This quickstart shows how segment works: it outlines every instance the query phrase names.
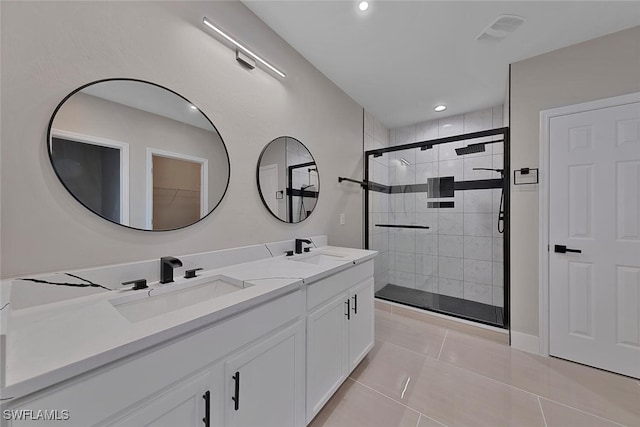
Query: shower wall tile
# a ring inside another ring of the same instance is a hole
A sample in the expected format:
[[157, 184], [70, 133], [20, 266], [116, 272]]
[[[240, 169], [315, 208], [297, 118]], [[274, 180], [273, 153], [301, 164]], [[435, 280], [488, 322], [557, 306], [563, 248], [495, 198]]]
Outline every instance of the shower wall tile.
[[438, 256], [438, 271], [439, 277], [444, 278], [458, 280], [463, 280], [463, 258], [446, 257]]
[[417, 289], [433, 293], [438, 293], [438, 278], [435, 276], [428, 276], [416, 275], [416, 283], [415, 287]]
[[438, 276], [438, 257], [434, 255], [417, 254], [415, 259], [416, 261], [415, 268], [415, 272], [417, 275], [428, 276]]
[[465, 259], [464, 262], [464, 282], [471, 282], [489, 285], [493, 285], [492, 265], [492, 261], [485, 261]]
[[486, 304], [493, 304], [492, 290], [493, 286], [475, 283], [464, 281], [464, 299], [478, 302]]
[[493, 110], [491, 107], [473, 112], [465, 113], [463, 117], [463, 121], [464, 133], [476, 132], [493, 128]]
[[[434, 162], [438, 162], [438, 157], [439, 147], [436, 145], [431, 148], [426, 150], [416, 149], [415, 160], [417, 164], [424, 163]], [[421, 142], [424, 139], [420, 139]]]
[[463, 236], [443, 235], [439, 236], [438, 245], [438, 253], [442, 256], [463, 258]]
[[499, 212], [500, 208], [500, 203], [502, 195], [502, 190], [500, 189], [492, 189], [492, 211], [496, 213], [496, 214]]
[[462, 114], [443, 118], [438, 120], [439, 136], [440, 138], [454, 135], [458, 135], [464, 133], [464, 128], [463, 124], [464, 120], [464, 116]]
[[504, 285], [503, 276], [504, 278], [504, 264], [501, 262], [494, 262], [492, 267], [493, 271], [493, 276], [492, 283], [494, 286], [503, 287]]
[[379, 120], [375, 119], [374, 122], [374, 127], [373, 131], [374, 131], [373, 135], [375, 140], [385, 146], [389, 146], [389, 131]]
[[[416, 230], [416, 233], [438, 234], [438, 214], [437, 209], [430, 208], [427, 212], [415, 212], [415, 218], [416, 224], [426, 226], [430, 229], [422, 230]], [[424, 199], [416, 197], [416, 210], [418, 209], [418, 205], [426, 206], [427, 202]]]
[[464, 178], [464, 173], [463, 168], [464, 164], [462, 159], [450, 159], [452, 160], [439, 161], [439, 171], [438, 176], [443, 177], [450, 176], [454, 176], [455, 181], [462, 181]]
[[454, 213], [450, 214], [438, 214], [438, 231], [439, 235], [463, 235], [463, 217], [468, 216], [465, 214]]
[[442, 162], [448, 160], [458, 159], [460, 158], [457, 154], [455, 150], [456, 148], [460, 148], [466, 146], [466, 142], [462, 141], [455, 142], [439, 145], [438, 156], [439, 161]]
[[413, 164], [409, 166], [403, 164], [399, 164], [398, 166], [393, 167], [395, 174], [395, 179], [392, 185], [407, 185], [416, 183], [416, 168]]
[[421, 122], [416, 125], [416, 137], [417, 141], [424, 141], [433, 139], [437, 139], [439, 136], [439, 128], [437, 120], [430, 120], [432, 121]]
[[454, 297], [463, 298], [464, 294], [463, 282], [459, 280], [455, 280], [438, 277], [438, 293]]
[[365, 130], [364, 139], [364, 150], [366, 151], [370, 150], [375, 149], [375, 141], [373, 135], [368, 133]]
[[504, 257], [503, 253], [504, 249], [504, 239], [501, 235], [501, 237], [493, 237], [492, 240], [493, 244], [492, 249], [492, 260], [498, 262], [502, 262], [504, 261]]
[[464, 236], [464, 259], [489, 261], [493, 260], [492, 255], [492, 250], [493, 238], [489, 237], [480, 237]]
[[438, 255], [438, 235], [422, 231], [416, 231], [416, 252], [420, 254], [431, 255]]
[[416, 249], [415, 242], [415, 232], [411, 229], [396, 229], [395, 234], [394, 251], [404, 252], [415, 253]]
[[492, 128], [500, 128], [504, 127], [503, 114], [503, 105], [500, 105], [492, 107]]
[[494, 286], [492, 290], [493, 301], [493, 305], [499, 307], [504, 307], [504, 291], [502, 287], [498, 287]]
[[378, 275], [374, 277], [374, 292], [376, 293], [389, 283], [388, 277], [388, 273], [383, 273], [385, 274]]
[[396, 285], [415, 289], [416, 279], [416, 275], [412, 273], [409, 273], [396, 270], [394, 273], [394, 282], [391, 282]]
[[464, 213], [464, 235], [470, 236], [489, 237], [493, 235], [494, 218], [498, 215], [489, 214], [469, 213], [471, 214]]
[[[454, 193], [454, 197], [450, 198], [442, 198], [437, 201], [454, 202], [454, 208], [438, 208], [438, 213], [441, 215], [447, 215], [455, 213], [460, 214], [464, 213], [464, 200], [466, 196], [465, 192], [458, 191]], [[429, 201], [434, 201], [433, 199]]]
[[420, 163], [416, 164], [415, 169], [415, 183], [426, 183], [428, 178], [432, 178], [441, 176], [439, 172], [438, 162], [430, 162], [428, 163]]
[[395, 129], [395, 136], [394, 145], [401, 145], [416, 142], [416, 125], [411, 125]]
[[375, 117], [369, 112], [365, 110], [364, 113], [364, 129], [365, 135], [370, 135], [373, 139], [374, 133], [374, 125]]
[[396, 271], [400, 271], [408, 273], [415, 273], [416, 263], [416, 255], [413, 253], [401, 252], [395, 251], [395, 267]]
[[491, 189], [487, 189], [485, 190], [469, 190], [464, 192], [464, 213], [491, 213], [493, 210], [492, 201], [493, 194]]
[[398, 214], [414, 214], [416, 209], [415, 203], [416, 199], [415, 193], [399, 193], [395, 194], [392, 194], [391, 197], [393, 201], [393, 207], [392, 212]]
[[[492, 157], [492, 168], [497, 169], [503, 169], [504, 163], [504, 158], [503, 154], [494, 154]], [[502, 145], [502, 143], [498, 143], [500, 144], [494, 144], [497, 145]], [[495, 176], [498, 177], [498, 175]]]
[[390, 158], [394, 159], [394, 164], [397, 166], [402, 166], [405, 164], [401, 162], [401, 158], [407, 160], [410, 164], [414, 165], [416, 162], [416, 149], [408, 149], [406, 150], [396, 151], [390, 153], [392, 157]]
[[473, 170], [475, 168], [493, 168], [492, 155], [484, 155], [477, 157], [472, 157], [464, 156], [464, 180], [472, 180], [489, 179], [500, 178], [499, 174], [493, 171]]

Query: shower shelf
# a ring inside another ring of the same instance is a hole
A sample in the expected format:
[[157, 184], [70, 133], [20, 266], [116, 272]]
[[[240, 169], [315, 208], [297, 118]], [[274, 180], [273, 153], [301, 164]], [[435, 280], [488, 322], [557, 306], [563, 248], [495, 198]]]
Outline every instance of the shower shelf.
[[386, 224], [375, 224], [376, 227], [397, 228], [419, 229], [427, 229], [431, 228], [429, 226], [417, 225], [406, 225]]

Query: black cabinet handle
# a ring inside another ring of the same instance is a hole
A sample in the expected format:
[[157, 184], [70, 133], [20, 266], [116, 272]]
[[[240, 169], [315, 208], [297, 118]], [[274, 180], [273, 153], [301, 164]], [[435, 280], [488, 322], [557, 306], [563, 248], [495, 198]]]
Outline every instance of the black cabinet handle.
[[354, 301], [354, 303], [353, 310], [356, 315], [357, 313], [357, 294], [356, 294], [352, 297]]
[[235, 411], [239, 411], [239, 403], [240, 383], [240, 374], [238, 370], [232, 378], [234, 379], [235, 383], [235, 388], [234, 397], [233, 395], [232, 399], [234, 402], [234, 407]]
[[554, 251], [557, 253], [565, 253], [569, 252], [574, 253], [582, 253], [582, 251], [578, 249], [574, 249], [568, 248], [564, 245], [555, 245], [554, 247]]
[[203, 398], [205, 401], [205, 416], [202, 420], [205, 426], [206, 427], [210, 427], [210, 392], [208, 389], [203, 396]]
[[350, 303], [350, 299], [347, 299], [347, 301], [345, 301], [346, 306], [347, 304], [347, 309], [345, 315], [346, 315], [348, 320], [350, 320], [350, 310], [351, 312]]

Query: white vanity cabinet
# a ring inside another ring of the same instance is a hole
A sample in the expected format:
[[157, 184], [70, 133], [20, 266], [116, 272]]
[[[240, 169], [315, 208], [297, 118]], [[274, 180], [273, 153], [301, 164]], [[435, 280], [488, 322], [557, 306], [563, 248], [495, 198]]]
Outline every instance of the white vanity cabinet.
[[225, 407], [226, 420], [225, 425], [231, 427], [296, 427], [304, 425], [304, 322], [301, 321], [240, 352], [225, 362], [225, 376], [226, 380]]
[[307, 305], [310, 309], [307, 319], [307, 357], [306, 420], [307, 424], [311, 421], [351, 372], [370, 350], [374, 344], [373, 262], [369, 261], [336, 275], [309, 285], [307, 292]]
[[107, 423], [108, 426], [131, 427], [147, 426], [152, 427], [171, 427], [175, 426], [190, 427], [213, 426], [212, 413], [212, 399], [219, 398], [219, 392], [215, 386], [212, 370], [206, 370], [171, 387], [157, 397], [145, 402], [140, 406], [124, 416]]
[[[5, 425], [13, 427], [57, 425], [74, 426], [129, 426], [206, 427], [207, 401], [209, 399], [209, 427], [227, 425], [248, 426], [261, 415], [279, 426], [302, 425], [304, 410], [304, 292], [299, 290], [227, 319], [132, 356], [117, 361], [26, 397], [5, 409], [10, 410], [67, 410], [70, 418], [65, 421], [19, 420], [7, 421]], [[240, 412], [233, 409], [231, 377], [226, 375], [227, 371], [241, 371]], [[297, 424], [280, 424], [281, 416]]]

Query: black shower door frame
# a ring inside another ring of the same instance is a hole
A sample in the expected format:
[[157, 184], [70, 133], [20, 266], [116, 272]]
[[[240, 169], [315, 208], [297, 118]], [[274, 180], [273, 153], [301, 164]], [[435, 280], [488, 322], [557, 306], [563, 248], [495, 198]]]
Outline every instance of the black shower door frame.
[[[417, 148], [427, 149], [436, 145], [494, 136], [502, 136], [504, 145], [503, 164], [504, 169], [502, 187], [504, 194], [504, 240], [503, 269], [504, 299], [503, 303], [504, 317], [504, 328], [510, 330], [510, 205], [510, 178], [511, 174], [510, 161], [510, 127], [503, 127], [494, 129], [463, 134], [384, 148], [365, 151], [364, 162], [364, 209], [365, 249], [369, 249], [369, 191], [379, 191], [386, 186], [369, 181], [369, 160], [371, 156], [378, 157], [387, 153]], [[480, 181], [496, 181], [494, 180], [478, 180], [474, 181], [457, 181], [454, 186], [459, 190], [483, 188], [477, 185], [483, 185]], [[487, 144], [494, 141], [486, 141]]]

